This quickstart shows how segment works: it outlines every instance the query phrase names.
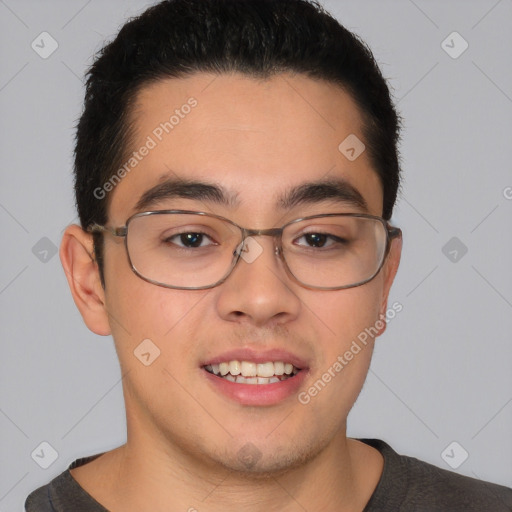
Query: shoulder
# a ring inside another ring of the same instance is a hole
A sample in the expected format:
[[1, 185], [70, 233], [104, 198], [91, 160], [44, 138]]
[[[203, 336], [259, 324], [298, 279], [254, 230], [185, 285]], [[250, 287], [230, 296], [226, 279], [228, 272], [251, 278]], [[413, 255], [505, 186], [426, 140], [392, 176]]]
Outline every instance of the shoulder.
[[26, 512], [56, 512], [52, 505], [50, 495], [50, 485], [52, 484], [47, 484], [33, 491], [27, 498], [25, 502], [25, 508]]
[[56, 477], [49, 483], [33, 491], [27, 498], [25, 502], [25, 508], [26, 512], [68, 512], [72, 510], [74, 512], [107, 512], [106, 509], [96, 502], [77, 482], [70, 473], [70, 469], [78, 467], [92, 461], [101, 454], [91, 456], [79, 459], [72, 463], [68, 469]]
[[384, 470], [378, 485], [364, 512], [394, 510], [392, 511], [423, 512], [481, 512], [485, 511], [502, 512], [512, 512], [512, 489], [506, 487], [472, 478], [439, 468], [433, 465], [408, 456], [399, 455], [388, 445], [382, 441], [373, 439], [360, 440], [380, 451], [384, 458]]

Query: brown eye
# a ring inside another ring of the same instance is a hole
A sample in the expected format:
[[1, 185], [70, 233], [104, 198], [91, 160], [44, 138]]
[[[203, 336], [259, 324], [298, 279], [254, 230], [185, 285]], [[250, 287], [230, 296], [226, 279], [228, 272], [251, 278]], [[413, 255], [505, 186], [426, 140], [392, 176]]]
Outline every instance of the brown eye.
[[167, 243], [176, 245], [180, 247], [187, 248], [197, 248], [212, 245], [212, 240], [208, 236], [203, 233], [195, 232], [185, 232], [168, 237], [165, 241]]
[[296, 244], [300, 246], [314, 248], [323, 248], [330, 247], [337, 244], [340, 245], [344, 243], [344, 240], [332, 234], [311, 232], [312, 233], [305, 233], [300, 237], [296, 239]]
[[326, 243], [328, 239], [328, 236], [324, 234], [316, 233], [309, 233], [311, 234], [304, 235], [305, 241], [306, 239], [307, 244], [313, 247], [323, 247]]

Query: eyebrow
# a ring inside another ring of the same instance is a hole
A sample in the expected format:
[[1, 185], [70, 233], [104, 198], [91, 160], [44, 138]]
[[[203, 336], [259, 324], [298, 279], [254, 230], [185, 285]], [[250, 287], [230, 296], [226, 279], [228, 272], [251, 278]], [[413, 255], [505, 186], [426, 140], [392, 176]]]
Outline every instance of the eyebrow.
[[144, 211], [148, 210], [161, 201], [176, 198], [189, 199], [199, 201], [204, 201], [232, 207], [238, 204], [237, 194], [228, 193], [225, 189], [212, 183], [207, 183], [198, 181], [175, 178], [169, 178], [144, 192], [134, 207], [135, 211]]
[[[209, 202], [233, 208], [239, 205], [238, 195], [225, 189], [217, 184], [178, 178], [169, 178], [144, 192], [136, 204], [134, 210], [139, 212], [149, 210], [161, 201], [178, 198]], [[360, 192], [346, 180], [342, 179], [331, 180], [304, 183], [293, 188], [279, 198], [277, 203], [280, 208], [285, 210], [306, 204], [314, 204], [326, 201], [334, 201], [355, 207], [365, 212], [369, 211], [367, 203]]]
[[294, 188], [288, 192], [280, 200], [280, 206], [284, 209], [290, 209], [299, 205], [320, 203], [326, 201], [333, 201], [346, 204], [364, 211], [369, 212], [368, 204], [360, 192], [354, 186], [344, 179], [330, 179], [307, 183]]

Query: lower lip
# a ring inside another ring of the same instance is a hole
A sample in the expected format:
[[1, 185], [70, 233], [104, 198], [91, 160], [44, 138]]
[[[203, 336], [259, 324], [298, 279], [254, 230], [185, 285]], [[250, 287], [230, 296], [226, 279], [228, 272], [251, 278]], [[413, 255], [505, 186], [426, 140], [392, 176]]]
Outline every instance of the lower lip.
[[202, 368], [204, 374], [209, 383], [213, 386], [215, 390], [223, 394], [229, 398], [243, 405], [254, 406], [267, 406], [277, 404], [297, 393], [305, 378], [307, 371], [301, 370], [294, 376], [276, 383], [266, 384], [243, 384], [229, 381], [223, 378], [214, 375]]

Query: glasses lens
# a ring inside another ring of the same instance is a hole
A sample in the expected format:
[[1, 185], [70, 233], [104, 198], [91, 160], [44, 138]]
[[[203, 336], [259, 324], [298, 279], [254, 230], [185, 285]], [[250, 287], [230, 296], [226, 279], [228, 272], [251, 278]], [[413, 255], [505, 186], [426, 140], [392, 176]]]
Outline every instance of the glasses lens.
[[327, 216], [300, 221], [289, 225], [283, 231], [283, 253], [290, 272], [302, 283], [309, 286], [323, 288], [338, 288], [351, 286], [368, 280], [375, 276], [382, 264], [385, 254], [387, 239], [387, 233], [384, 224], [376, 219], [347, 216]]
[[212, 286], [227, 275], [235, 262], [233, 251], [241, 242], [241, 231], [229, 222], [205, 215], [172, 213], [135, 216], [130, 222], [128, 228], [127, 243], [128, 253], [133, 267], [140, 276], [157, 283], [178, 288], [198, 288]]

